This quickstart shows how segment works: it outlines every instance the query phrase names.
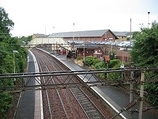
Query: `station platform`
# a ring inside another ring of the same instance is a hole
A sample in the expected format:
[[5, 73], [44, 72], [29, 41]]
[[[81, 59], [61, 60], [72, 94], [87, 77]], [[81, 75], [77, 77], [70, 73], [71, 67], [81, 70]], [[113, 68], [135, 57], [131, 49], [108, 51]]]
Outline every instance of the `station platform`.
[[[42, 101], [41, 92], [39, 91], [26, 91], [24, 92], [23, 92], [18, 111], [16, 117], [16, 119], [43, 119]], [[117, 87], [111, 86], [95, 86], [91, 87], [106, 103], [117, 112], [119, 113], [120, 110], [129, 103], [129, 93]], [[54, 57], [61, 61], [64, 64], [71, 70], [73, 71], [84, 70], [85, 68], [86, 67], [82, 67], [74, 63], [73, 60], [68, 59], [67, 60], [66, 55], [54, 55], [47, 51], [47, 53], [49, 53]], [[29, 60], [28, 65], [28, 72], [38, 72], [38, 68], [36, 60], [31, 52], [29, 52], [28, 56]], [[148, 112], [143, 112], [143, 119], [158, 119], [158, 114], [152, 113], [152, 111], [146, 111]], [[129, 114], [129, 112], [124, 112], [120, 114], [123, 119], [138, 119], [138, 113]], [[31, 82], [36, 84], [35, 80], [34, 82]], [[136, 109], [138, 106], [140, 105], [136, 105]]]
[[[16, 115], [15, 114], [15, 119], [43, 119], [43, 114], [42, 99], [41, 90], [25, 90], [27, 91], [22, 91], [21, 94], [21, 98], [19, 102], [19, 104]], [[37, 63], [34, 55], [30, 52], [28, 54], [28, 61], [27, 72], [37, 72], [39, 71]], [[36, 82], [37, 81], [33, 80], [30, 82], [32, 86], [32, 84], [36, 84]]]
[[[114, 86], [96, 86], [94, 87], [95, 86], [91, 87], [106, 103], [118, 113], [128, 104], [130, 99], [129, 98], [129, 93], [124, 90]], [[75, 63], [73, 62], [75, 61], [66, 58], [66, 55], [53, 55], [53, 57], [57, 58], [59, 60], [69, 68], [70, 70], [75, 71], [84, 70], [85, 68], [80, 66]], [[120, 114], [120, 116], [124, 119], [138, 119], [139, 115], [139, 113], [133, 113], [131, 116], [131, 113], [126, 111], [125, 111]], [[147, 112], [143, 112], [143, 119], [158, 119], [158, 114], [154, 113], [151, 111], [145, 111]], [[133, 110], [136, 109], [140, 110], [139, 109], [139, 103], [137, 103], [133, 108]], [[85, 78], [83, 75], [84, 79], [85, 81]]]

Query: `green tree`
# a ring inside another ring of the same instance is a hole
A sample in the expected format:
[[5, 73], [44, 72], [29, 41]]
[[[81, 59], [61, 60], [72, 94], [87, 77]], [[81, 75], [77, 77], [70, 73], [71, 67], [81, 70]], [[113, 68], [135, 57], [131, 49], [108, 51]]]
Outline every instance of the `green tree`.
[[158, 23], [153, 21], [152, 26], [149, 30], [149, 28], [145, 28], [141, 29], [141, 32], [140, 33], [136, 35], [136, 39], [134, 43], [134, 45], [131, 52], [131, 58], [137, 66], [157, 66], [158, 64]]
[[11, 36], [9, 34], [11, 29], [12, 29], [14, 25], [13, 21], [8, 18], [8, 14], [5, 12], [4, 8], [0, 7], [0, 41], [7, 36]]
[[139, 31], [135, 31], [135, 33], [134, 31], [132, 37], [134, 40], [137, 36], [138, 35], [141, 33]]
[[[135, 37], [136, 39], [134, 43], [134, 45], [131, 52], [131, 58], [133, 62], [134, 62], [136, 66], [143, 67], [151, 67], [158, 66], [158, 24], [155, 20], [155, 22], [153, 22], [151, 28], [142, 28], [140, 33], [137, 33], [136, 37]], [[145, 90], [151, 95], [158, 95], [157, 90], [158, 92], [158, 85], [157, 81], [154, 81], [150, 83], [145, 83]], [[154, 80], [154, 78], [157, 79], [158, 73], [157, 71], [151, 72], [146, 72], [146, 78], [148, 78]], [[151, 101], [156, 103], [153, 104], [158, 105], [158, 102], [154, 100], [158, 100], [158, 97], [153, 96], [155, 97], [150, 96], [149, 99]]]
[[[25, 70], [26, 66], [27, 50], [23, 47], [21, 47], [21, 43], [19, 38], [15, 37], [11, 37], [10, 34], [10, 30], [13, 28], [14, 24], [8, 17], [8, 15], [2, 7], [0, 7], [0, 74], [13, 73], [14, 66], [13, 63], [14, 58], [13, 55], [13, 50], [17, 50], [18, 52], [16, 55], [15, 61], [16, 69], [17, 72], [22, 72]], [[5, 116], [7, 112], [12, 105], [12, 99], [13, 99], [12, 95], [8, 92], [3, 91], [1, 92], [0, 93], [0, 119], [4, 119], [7, 117]], [[9, 86], [13, 87], [14, 85], [14, 80], [12, 79], [1, 79], [0, 82], [0, 88], [5, 87], [9, 87]]]
[[13, 98], [9, 93], [5, 92], [4, 93], [0, 93], [0, 98], [1, 96], [0, 101], [0, 117], [1, 119], [5, 119], [6, 117], [5, 113], [7, 112], [12, 105], [12, 100]]
[[32, 36], [29, 36], [25, 37], [27, 36], [23, 36], [19, 38], [16, 39], [20, 39], [19, 40], [23, 46], [27, 45], [32, 39]]

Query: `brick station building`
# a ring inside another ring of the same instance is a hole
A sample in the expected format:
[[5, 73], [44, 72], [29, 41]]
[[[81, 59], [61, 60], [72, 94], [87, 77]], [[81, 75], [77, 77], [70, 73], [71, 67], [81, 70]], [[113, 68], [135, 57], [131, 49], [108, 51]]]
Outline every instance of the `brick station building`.
[[91, 55], [92, 56], [96, 55], [98, 57], [102, 56], [104, 53], [103, 48], [101, 48], [105, 46], [100, 44], [107, 41], [114, 41], [118, 39], [116, 35], [109, 29], [104, 29], [102, 30], [96, 30], [82, 31], [68, 32], [64, 32], [54, 33], [50, 35], [49, 34], [49, 38], [57, 37], [61, 38], [66, 42], [73, 45], [73, 47], [76, 51], [77, 55], [87, 56]]
[[[109, 52], [108, 45], [105, 45], [104, 42], [110, 41], [114, 42], [114, 41], [118, 40], [117, 34], [113, 33], [110, 29], [104, 29], [102, 30], [93, 30], [83, 31], [79, 31], [63, 32], [53, 33], [47, 36], [43, 35], [45, 37], [36, 37], [32, 43], [37, 44], [45, 44], [45, 45], [49, 44], [49, 47], [51, 44], [51, 48], [52, 50], [56, 50], [59, 52], [63, 54], [67, 54], [70, 50], [74, 50], [76, 52], [76, 56], [78, 55], [82, 55], [83, 57], [90, 56], [95, 56], [99, 58], [102, 57]], [[115, 50], [119, 59], [120, 59], [122, 55], [122, 51], [116, 50]], [[124, 57], [126, 57], [125, 55]]]

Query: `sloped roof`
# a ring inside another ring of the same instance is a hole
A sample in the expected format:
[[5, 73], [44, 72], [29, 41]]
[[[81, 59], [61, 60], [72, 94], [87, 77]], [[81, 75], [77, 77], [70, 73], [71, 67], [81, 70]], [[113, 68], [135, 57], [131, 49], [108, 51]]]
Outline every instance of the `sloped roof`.
[[121, 32], [116, 31], [112, 32], [118, 37], [123, 36], [128, 36], [134, 34], [132, 32], [128, 32], [124, 31], [123, 32], [119, 31]]
[[105, 29], [103, 30], [96, 30], [82, 31], [69, 32], [65, 32], [53, 33], [48, 36], [49, 37], [100, 37], [104, 35], [108, 30], [109, 32], [109, 29]]
[[47, 37], [48, 36], [44, 34], [40, 34], [38, 33], [36, 34], [32, 34], [36, 37], [39, 38], [43, 37]]

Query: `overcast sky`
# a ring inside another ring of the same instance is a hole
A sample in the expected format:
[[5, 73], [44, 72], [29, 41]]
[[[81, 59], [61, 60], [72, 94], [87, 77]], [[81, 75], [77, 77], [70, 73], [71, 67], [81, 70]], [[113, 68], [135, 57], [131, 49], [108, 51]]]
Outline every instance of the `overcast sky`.
[[[132, 31], [140, 30], [140, 24], [144, 23], [144, 27], [146, 27], [148, 23], [148, 12], [150, 12], [149, 19], [152, 23], [154, 20], [158, 21], [158, 0], [0, 0], [0, 6], [4, 8], [7, 13], [9, 14], [9, 18], [15, 23], [14, 28], [11, 32], [14, 36], [26, 36], [31, 35], [35, 33], [43, 33], [50, 34], [56, 32], [75, 31], [92, 30], [105, 29], [109, 29], [113, 31], [130, 31], [130, 18], [132, 18]], [[72, 24], [75, 23], [75, 25]]]

